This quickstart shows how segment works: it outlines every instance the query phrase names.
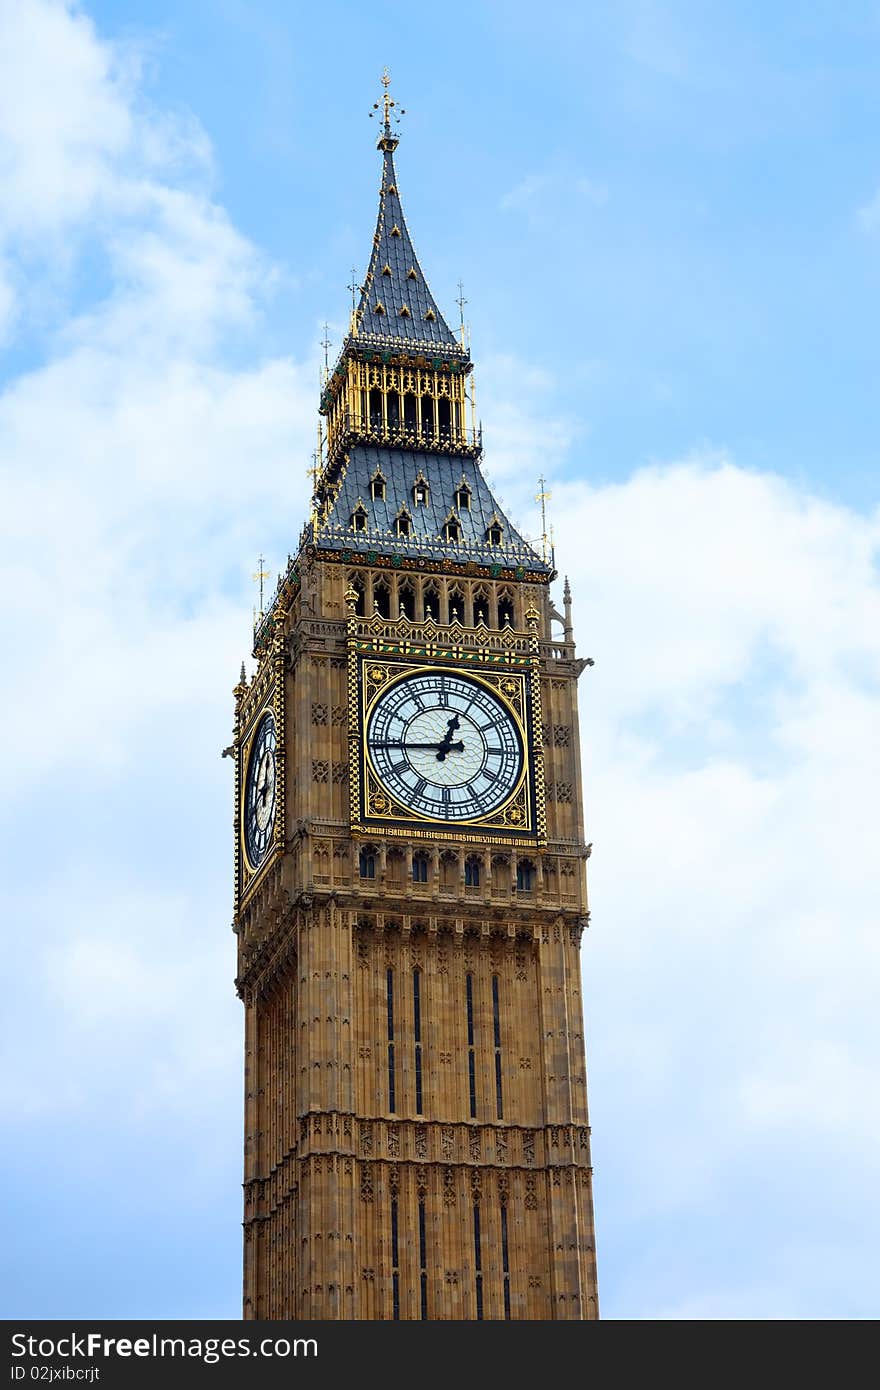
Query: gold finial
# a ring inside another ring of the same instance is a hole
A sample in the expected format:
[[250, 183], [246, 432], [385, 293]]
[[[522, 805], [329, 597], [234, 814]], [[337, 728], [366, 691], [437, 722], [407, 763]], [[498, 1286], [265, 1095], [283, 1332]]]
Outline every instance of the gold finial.
[[541, 491], [535, 496], [535, 500], [541, 503], [542, 527], [542, 559], [547, 562], [548, 555], [548, 547], [546, 503], [551, 499], [552, 493], [546, 490], [546, 480], [543, 475], [539, 479], [539, 484]]
[[263, 581], [270, 576], [270, 572], [264, 570], [263, 566], [265, 562], [262, 552], [259, 557], [258, 566], [258, 571], [254, 573], [252, 577], [255, 582], [259, 581], [259, 592], [260, 602], [259, 606], [260, 618], [262, 618], [264, 611], [264, 594]]
[[405, 108], [399, 107], [396, 101], [390, 95], [389, 89], [391, 82], [390, 74], [386, 66], [383, 70], [381, 80], [384, 90], [380, 101], [374, 102], [373, 108], [368, 115], [372, 116], [381, 109], [382, 113], [381, 119], [383, 128], [378, 141], [378, 147], [384, 150], [393, 151], [397, 145], [397, 138], [393, 136], [391, 131], [392, 115], [395, 123], [399, 124], [400, 117], [405, 113]]

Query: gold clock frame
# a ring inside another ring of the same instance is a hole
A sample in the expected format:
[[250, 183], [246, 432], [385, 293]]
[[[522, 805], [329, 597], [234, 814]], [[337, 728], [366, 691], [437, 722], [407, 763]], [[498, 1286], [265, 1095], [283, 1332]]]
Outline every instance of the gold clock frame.
[[[236, 812], [235, 823], [237, 882], [236, 888], [237, 910], [263, 877], [283, 848], [285, 812], [285, 749], [284, 706], [282, 679], [276, 676], [267, 694], [247, 719], [239, 734], [236, 751]], [[275, 816], [271, 840], [263, 860], [255, 868], [250, 862], [246, 847], [247, 843], [244, 822], [247, 776], [255, 739], [263, 719], [268, 714], [272, 714], [275, 723], [276, 745], [275, 753], [276, 789]]]
[[[353, 831], [374, 832], [390, 837], [460, 840], [463, 836], [485, 843], [527, 842], [536, 846], [540, 830], [538, 811], [540, 790], [535, 750], [534, 694], [533, 673], [528, 665], [492, 668], [468, 664], [467, 669], [444, 660], [409, 660], [351, 650], [349, 656], [349, 741], [351, 821]], [[367, 724], [377, 699], [389, 686], [406, 677], [442, 670], [477, 683], [493, 693], [515, 724], [523, 752], [523, 764], [515, 787], [502, 804], [488, 815], [451, 822], [440, 821], [411, 810], [392, 797], [371, 766], [366, 737]]]

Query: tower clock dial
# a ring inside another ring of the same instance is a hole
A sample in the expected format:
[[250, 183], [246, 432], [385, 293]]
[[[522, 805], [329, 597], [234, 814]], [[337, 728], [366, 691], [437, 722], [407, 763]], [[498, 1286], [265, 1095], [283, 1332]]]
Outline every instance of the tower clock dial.
[[523, 738], [513, 713], [489, 687], [476, 680], [446, 671], [419, 671], [395, 681], [379, 695], [367, 720], [366, 745], [375, 774], [388, 794], [414, 814], [440, 822], [466, 822], [482, 819], [500, 808], [516, 792], [524, 766]]
[[243, 809], [243, 828], [248, 861], [254, 870], [261, 864], [270, 846], [275, 821], [276, 801], [276, 732], [274, 716], [268, 711], [261, 719], [251, 746], [246, 775]]

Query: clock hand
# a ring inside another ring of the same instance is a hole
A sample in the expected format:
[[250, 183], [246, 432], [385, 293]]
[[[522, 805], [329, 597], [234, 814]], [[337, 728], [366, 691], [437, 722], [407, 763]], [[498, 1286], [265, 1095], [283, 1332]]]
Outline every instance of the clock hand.
[[[374, 742], [371, 746], [375, 748], [398, 748], [421, 749], [439, 749], [444, 746], [440, 741], [427, 742], [413, 742], [393, 741], [391, 742]], [[463, 741], [457, 743], [444, 745], [449, 750], [464, 751]]]
[[446, 753], [452, 749], [452, 737], [453, 731], [459, 728], [459, 715], [455, 715], [448, 720], [446, 732], [437, 747], [437, 761], [445, 761]]

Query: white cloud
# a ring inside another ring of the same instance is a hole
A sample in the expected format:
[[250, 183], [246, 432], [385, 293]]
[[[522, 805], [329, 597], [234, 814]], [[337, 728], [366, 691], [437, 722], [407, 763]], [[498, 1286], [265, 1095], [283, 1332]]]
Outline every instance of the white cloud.
[[[0, 582], [9, 600], [2, 643], [15, 662], [3, 689], [5, 728], [16, 731], [3, 765], [15, 793], [6, 807], [10, 979], [20, 981], [7, 1011], [5, 1114], [24, 1124], [57, 1111], [121, 1116], [106, 1144], [164, 1105], [177, 1116], [169, 1144], [203, 1152], [202, 1117], [238, 1110], [238, 1020], [229, 919], [230, 767], [219, 758], [232, 718], [230, 691], [247, 636], [253, 557], [265, 545], [281, 561], [306, 511], [299, 467], [311, 452], [315, 367], [274, 360], [230, 366], [223, 342], [245, 343], [274, 273], [209, 196], [211, 153], [198, 127], [148, 110], [137, 87], [138, 55], [104, 43], [78, 8], [33, 0], [3, 7], [0, 32], [0, 157], [9, 195], [0, 216], [0, 324], [20, 335], [46, 280], [58, 290], [42, 300], [44, 361], [6, 384], [0, 399], [0, 448], [7, 502], [0, 522]], [[814, 1293], [797, 1260], [775, 1262], [769, 1246], [797, 1252], [816, 1167], [842, 1176], [823, 1190], [823, 1223], [843, 1229], [844, 1185], [869, 1209], [878, 1134], [866, 1100], [880, 1055], [876, 1034], [880, 668], [879, 522], [716, 454], [648, 468], [608, 487], [565, 479], [584, 423], [548, 412], [553, 382], [534, 372], [520, 395], [521, 365], [498, 359], [479, 373], [490, 469], [502, 477], [515, 520], [537, 530], [534, 491], [542, 468], [552, 483], [558, 562], [571, 574], [579, 649], [598, 663], [581, 679], [593, 923], [584, 949], [600, 1228], [632, 1250], [654, 1232], [665, 1259], [616, 1311], [676, 1316], [814, 1313]], [[728, 1237], [734, 1187], [737, 1224], [756, 1231], [750, 1280], [700, 1268]], [[101, 256], [107, 280], [73, 316], [66, 299], [82, 246]], [[199, 1111], [186, 1129], [187, 1096]]]

